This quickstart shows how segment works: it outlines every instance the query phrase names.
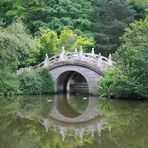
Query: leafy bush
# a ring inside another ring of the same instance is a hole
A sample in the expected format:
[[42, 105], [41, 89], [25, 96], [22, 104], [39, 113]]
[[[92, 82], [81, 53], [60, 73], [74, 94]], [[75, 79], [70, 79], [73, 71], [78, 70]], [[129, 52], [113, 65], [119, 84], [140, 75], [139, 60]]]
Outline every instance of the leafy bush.
[[148, 96], [147, 90], [146, 90], [144, 85], [141, 84], [136, 82], [137, 81], [133, 81], [127, 77], [126, 77], [122, 75], [119, 77], [117, 78], [119, 79], [115, 79], [115, 80], [112, 87], [111, 91], [113, 95], [114, 96], [118, 98], [131, 98], [129, 99], [136, 98], [147, 98]]
[[96, 94], [97, 94], [103, 97], [106, 96], [110, 96], [111, 94], [111, 90], [113, 82], [113, 77], [115, 72], [111, 70], [109, 71], [108, 71], [107, 75], [103, 78], [102, 78], [100, 82], [99, 81], [95, 90]]
[[147, 87], [144, 85], [138, 82], [133, 79], [133, 80], [129, 78], [125, 75], [124, 76], [121, 72], [117, 71], [110, 70], [104, 78], [99, 82], [98, 86], [97, 91], [96, 91], [98, 95], [107, 97], [122, 98], [131, 98], [129, 99], [136, 98], [148, 98], [148, 96]]
[[20, 90], [21, 94], [33, 94], [31, 95], [38, 94], [43, 94], [52, 93], [53, 91], [53, 82], [50, 74], [49, 74], [47, 69], [38, 69], [36, 70], [35, 70], [29, 73], [27, 72], [22, 73], [19, 77], [20, 83]]
[[44, 94], [53, 93], [54, 89], [54, 87], [52, 79], [50, 74], [49, 74], [47, 69], [38, 69], [28, 73], [29, 72], [25, 72], [18, 76], [16, 76], [16, 74], [11, 73], [7, 71], [4, 71], [0, 70], [0, 95], [15, 95], [20, 94], [29, 95], [27, 94], [33, 95]]
[[6, 71], [2, 70], [0, 70], [0, 95], [11, 95], [15, 94], [19, 92], [19, 82], [16, 75]]
[[104, 95], [103, 94], [107, 96], [112, 95], [115, 97], [122, 98], [148, 98], [148, 67], [147, 69], [148, 63], [148, 45], [147, 41], [148, 31], [147, 33], [148, 27], [148, 17], [144, 20], [136, 21], [130, 25], [130, 28], [127, 28], [125, 33], [123, 37], [122, 36], [122, 41], [124, 42], [118, 51], [115, 55], [116, 59], [116, 71], [113, 73], [108, 73], [106, 77], [102, 80], [100, 88], [100, 95]]

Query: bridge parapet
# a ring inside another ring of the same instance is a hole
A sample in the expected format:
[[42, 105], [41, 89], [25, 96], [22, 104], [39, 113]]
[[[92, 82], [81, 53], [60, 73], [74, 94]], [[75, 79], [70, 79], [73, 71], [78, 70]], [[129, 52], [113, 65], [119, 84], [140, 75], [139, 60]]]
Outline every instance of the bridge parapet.
[[42, 63], [41, 63], [35, 66], [24, 68], [19, 68], [21, 69], [17, 70], [17, 74], [21, 74], [22, 72], [26, 71], [30, 72], [33, 69], [41, 67], [51, 67], [60, 62], [71, 62], [69, 63], [75, 62], [73, 63], [79, 62], [86, 64], [90, 64], [89, 65], [97, 68], [105, 72], [107, 69], [113, 67], [114, 63], [114, 61], [112, 59], [111, 53], [108, 58], [103, 56], [99, 53], [100, 54], [95, 54], [94, 49], [93, 47], [91, 53], [84, 53], [81, 45], [79, 53], [76, 48], [75, 48], [74, 52], [66, 52], [64, 47], [62, 47], [62, 50], [60, 54], [53, 56], [49, 58], [48, 57], [47, 53], [45, 59]]

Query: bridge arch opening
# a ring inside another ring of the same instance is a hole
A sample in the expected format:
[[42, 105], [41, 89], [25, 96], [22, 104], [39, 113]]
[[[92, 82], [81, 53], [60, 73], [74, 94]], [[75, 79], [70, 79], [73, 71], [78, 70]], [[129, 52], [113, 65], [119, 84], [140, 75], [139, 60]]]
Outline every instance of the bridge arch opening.
[[60, 93], [83, 93], [88, 94], [89, 92], [89, 86], [87, 80], [81, 73], [74, 71], [65, 71], [67, 72], [63, 72], [57, 79], [57, 92]]

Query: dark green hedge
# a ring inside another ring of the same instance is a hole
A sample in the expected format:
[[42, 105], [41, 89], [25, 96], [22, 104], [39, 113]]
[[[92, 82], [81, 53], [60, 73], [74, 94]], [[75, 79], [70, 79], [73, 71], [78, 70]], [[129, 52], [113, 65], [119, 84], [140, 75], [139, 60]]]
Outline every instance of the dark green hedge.
[[34, 70], [31, 72], [25, 72], [18, 76], [17, 76], [14, 74], [4, 71], [0, 71], [0, 95], [12, 95], [16, 94], [27, 95], [31, 95], [46, 94], [53, 93], [54, 89], [54, 85], [52, 79], [52, 78], [47, 69], [36, 69], [38, 70]]
[[123, 75], [123, 74], [116, 71], [110, 70], [106, 75], [99, 83], [96, 91], [98, 95], [108, 97], [130, 99], [148, 99], [148, 85], [145, 85], [141, 83], [138, 83], [138, 82], [128, 78], [127, 76]]
[[15, 94], [19, 92], [19, 81], [16, 75], [7, 71], [3, 70], [0, 70], [0, 95], [11, 95]]
[[21, 94], [43, 94], [52, 93], [53, 91], [53, 82], [51, 76], [47, 70], [45, 69], [37, 69], [39, 70], [35, 70], [30, 73], [26, 72], [25, 72], [20, 75], [19, 74], [20, 86], [20, 90]]

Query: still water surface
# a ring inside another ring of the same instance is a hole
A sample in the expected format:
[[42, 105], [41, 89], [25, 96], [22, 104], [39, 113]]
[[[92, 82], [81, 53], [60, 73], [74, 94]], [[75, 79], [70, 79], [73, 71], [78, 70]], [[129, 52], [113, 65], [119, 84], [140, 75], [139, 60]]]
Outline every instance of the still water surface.
[[138, 101], [116, 100], [112, 100], [104, 98], [91, 97], [87, 96], [79, 95], [69, 95], [65, 96], [61, 95], [52, 95], [48, 96], [28, 96], [0, 98], [0, 148], [148, 148], [148, 101]]

